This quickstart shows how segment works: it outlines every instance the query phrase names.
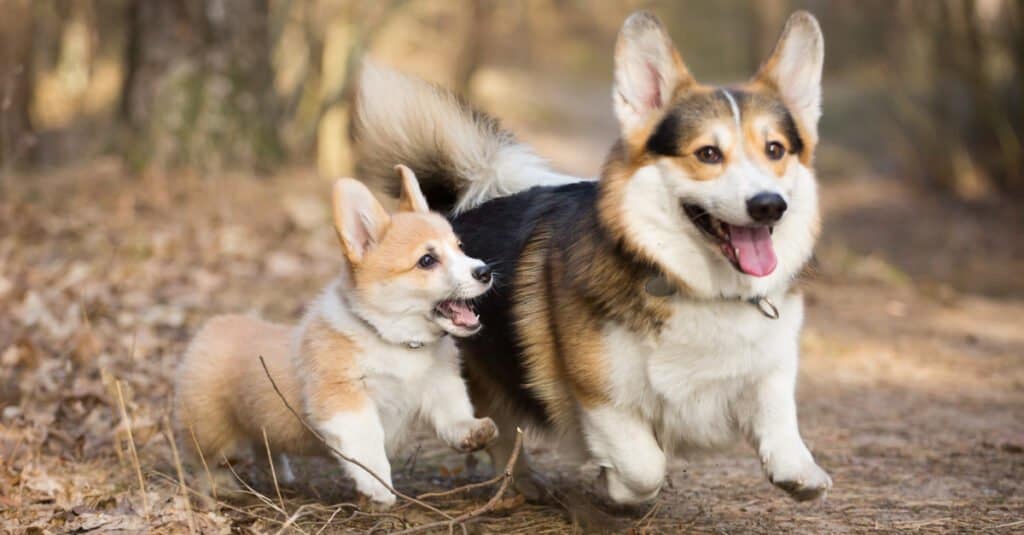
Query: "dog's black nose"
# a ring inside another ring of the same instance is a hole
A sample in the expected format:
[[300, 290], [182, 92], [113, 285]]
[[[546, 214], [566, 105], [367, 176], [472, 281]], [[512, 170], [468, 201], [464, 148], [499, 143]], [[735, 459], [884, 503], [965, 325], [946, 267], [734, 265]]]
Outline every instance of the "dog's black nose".
[[491, 281], [492, 276], [492, 272], [491, 267], [485, 264], [480, 266], [473, 269], [472, 274], [473, 278], [482, 283], [487, 283]]
[[787, 208], [787, 204], [781, 195], [774, 193], [760, 193], [747, 200], [747, 209], [750, 216], [755, 222], [762, 223], [773, 223], [779, 220]]

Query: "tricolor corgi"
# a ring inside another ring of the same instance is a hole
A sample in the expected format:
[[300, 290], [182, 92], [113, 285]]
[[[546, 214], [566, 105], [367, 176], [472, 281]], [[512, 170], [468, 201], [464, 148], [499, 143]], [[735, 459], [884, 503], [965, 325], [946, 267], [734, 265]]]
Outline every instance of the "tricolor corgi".
[[[497, 467], [510, 456], [515, 426], [541, 428], [602, 468], [601, 485], [615, 503], [647, 502], [659, 493], [672, 455], [718, 447], [742, 436], [753, 446], [770, 481], [800, 501], [822, 496], [832, 484], [829, 475], [817, 465], [798, 429], [795, 389], [804, 301], [792, 284], [810, 258], [820, 226], [812, 158], [818, 138], [824, 44], [817, 20], [805, 11], [791, 15], [775, 48], [750, 81], [720, 88], [697, 83], [657, 17], [641, 11], [625, 20], [615, 47], [613, 106], [621, 134], [607, 157], [599, 181], [584, 180], [555, 173], [492, 119], [463, 105], [457, 97], [424, 82], [366, 63], [359, 77], [352, 131], [360, 174], [384, 179], [393, 161], [404, 161], [420, 175], [433, 207], [446, 209], [468, 252], [495, 266], [498, 284], [478, 306], [487, 331], [460, 342], [470, 393], [477, 409], [495, 418], [503, 436], [489, 450]], [[524, 465], [516, 468], [523, 492], [536, 490], [524, 476]]]
[[[487, 264], [465, 254], [448, 220], [430, 211], [413, 173], [402, 166], [400, 211], [389, 215], [362, 183], [352, 179], [337, 180], [333, 192], [334, 221], [347, 261], [343, 274], [316, 299], [297, 327], [274, 324], [251, 317], [228, 315], [210, 319], [191, 343], [179, 370], [176, 386], [176, 424], [196, 467], [235, 457], [243, 447], [265, 452], [264, 439], [273, 453], [277, 477], [286, 482], [294, 480], [286, 455], [331, 455], [331, 451], [301, 424], [280, 400], [258, 359], [261, 355], [282, 394], [326, 440], [331, 448], [364, 464], [390, 484], [389, 456], [394, 454], [418, 420], [426, 421], [447, 444], [460, 451], [480, 450], [498, 434], [492, 419], [474, 417], [452, 336], [471, 336], [482, 328], [471, 302], [488, 291], [493, 281]], [[358, 491], [382, 509], [394, 503], [396, 496], [363, 469], [339, 458]], [[221, 470], [209, 483], [201, 473], [198, 479], [203, 485], [231, 482]]]

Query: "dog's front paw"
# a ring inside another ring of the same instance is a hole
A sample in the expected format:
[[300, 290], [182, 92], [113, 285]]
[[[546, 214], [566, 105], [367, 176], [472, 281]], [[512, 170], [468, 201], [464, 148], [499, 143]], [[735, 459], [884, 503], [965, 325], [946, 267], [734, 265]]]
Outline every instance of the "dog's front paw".
[[458, 423], [450, 441], [450, 446], [461, 452], [471, 452], [481, 450], [499, 436], [497, 427], [491, 418], [481, 418]]
[[786, 492], [797, 501], [808, 501], [823, 497], [832, 486], [832, 481], [829, 475], [813, 461], [808, 453], [807, 458], [790, 460], [787, 462], [782, 459], [769, 459], [765, 465], [767, 474], [770, 482]]
[[371, 512], [381, 512], [389, 510], [396, 502], [397, 498], [395, 495], [383, 488], [373, 490], [369, 493], [360, 493], [358, 504], [360, 510]]

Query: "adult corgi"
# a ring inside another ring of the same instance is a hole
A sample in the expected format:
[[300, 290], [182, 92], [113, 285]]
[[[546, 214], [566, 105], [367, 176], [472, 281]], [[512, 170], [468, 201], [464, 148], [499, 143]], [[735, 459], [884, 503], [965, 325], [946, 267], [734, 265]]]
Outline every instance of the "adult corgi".
[[[439, 88], [368, 63], [359, 77], [352, 129], [360, 174], [380, 179], [395, 161], [406, 162], [420, 175], [432, 206], [446, 209], [468, 252], [495, 266], [498, 285], [478, 306], [488, 331], [460, 343], [476, 409], [495, 418], [503, 435], [490, 450], [496, 466], [504, 466], [516, 425], [543, 429], [601, 467], [604, 487], [615, 503], [640, 503], [656, 497], [665, 478], [668, 457], [691, 450], [714, 448], [742, 436], [754, 446], [768, 479], [800, 501], [823, 496], [832, 484], [800, 437], [794, 396], [804, 301], [792, 284], [810, 257], [820, 226], [812, 158], [818, 138], [824, 44], [817, 20], [805, 11], [791, 15], [774, 50], [751, 80], [724, 88], [700, 84], [692, 76], [657, 17], [640, 11], [626, 19], [616, 43], [613, 100], [621, 135], [608, 155], [599, 181], [589, 181], [558, 174], [488, 117], [464, 106], [458, 98]], [[530, 492], [529, 481], [520, 477], [520, 488]]]
[[[389, 215], [362, 183], [352, 179], [337, 180], [333, 192], [334, 221], [347, 261], [342, 274], [313, 302], [298, 327], [274, 324], [252, 317], [228, 315], [210, 319], [189, 345], [176, 382], [176, 423], [196, 465], [234, 458], [242, 448], [265, 452], [264, 435], [274, 456], [278, 478], [287, 482], [294, 479], [286, 455], [331, 455], [331, 451], [301, 424], [280, 400], [258, 359], [261, 355], [283, 395], [337, 451], [362, 463], [390, 484], [389, 456], [395, 453], [417, 421], [425, 420], [448, 445], [462, 452], [483, 448], [498, 432], [491, 418], [476, 419], [460, 371], [458, 354], [452, 336], [472, 336], [482, 328], [470, 301], [486, 293], [493, 282], [488, 265], [463, 253], [458, 239], [446, 219], [430, 211], [412, 172], [400, 166], [402, 188], [399, 212]], [[357, 490], [381, 509], [392, 505], [396, 498], [381, 482], [356, 465], [339, 459], [345, 472], [354, 480]], [[231, 483], [226, 473], [218, 472], [212, 483]]]

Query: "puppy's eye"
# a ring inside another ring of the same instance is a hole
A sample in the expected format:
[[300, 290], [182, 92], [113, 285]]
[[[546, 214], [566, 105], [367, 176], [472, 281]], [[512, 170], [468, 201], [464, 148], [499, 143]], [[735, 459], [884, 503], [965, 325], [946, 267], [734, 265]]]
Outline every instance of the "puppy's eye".
[[698, 149], [695, 153], [695, 155], [700, 162], [707, 164], [716, 164], [721, 163], [723, 159], [723, 155], [720, 149], [714, 146], [705, 146]]
[[417, 266], [423, 269], [430, 269], [434, 267], [438, 261], [436, 257], [431, 254], [425, 254], [417, 261]]
[[779, 160], [785, 155], [786, 151], [782, 144], [775, 141], [773, 141], [766, 144], [765, 151], [769, 159], [774, 160]]

